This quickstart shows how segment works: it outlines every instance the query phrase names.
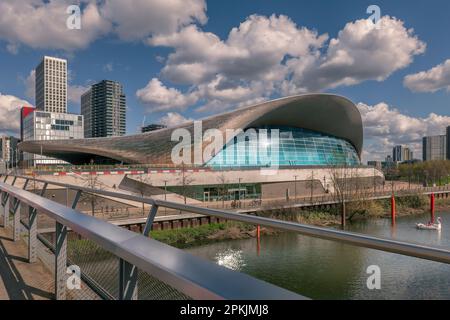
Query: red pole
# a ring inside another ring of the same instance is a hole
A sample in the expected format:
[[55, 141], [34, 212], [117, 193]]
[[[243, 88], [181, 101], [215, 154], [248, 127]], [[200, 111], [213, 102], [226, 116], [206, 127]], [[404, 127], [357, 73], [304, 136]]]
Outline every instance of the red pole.
[[392, 226], [394, 226], [396, 222], [396, 208], [395, 197], [393, 194], [391, 197], [391, 220]]
[[432, 193], [430, 199], [430, 209], [431, 219], [431, 223], [434, 223], [435, 221], [435, 197], [434, 193]]

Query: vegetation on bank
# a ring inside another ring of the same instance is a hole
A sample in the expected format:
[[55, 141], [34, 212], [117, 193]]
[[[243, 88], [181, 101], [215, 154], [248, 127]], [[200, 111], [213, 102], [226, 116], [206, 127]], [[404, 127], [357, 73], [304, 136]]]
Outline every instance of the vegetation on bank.
[[[228, 221], [228, 222], [203, 225], [197, 227], [166, 230], [155, 230], [151, 232], [151, 238], [178, 248], [185, 248], [206, 243], [232, 239], [242, 239], [254, 237], [256, 232], [256, 227], [252, 225], [240, 222]], [[260, 230], [262, 234], [270, 233], [269, 231], [265, 228]]]

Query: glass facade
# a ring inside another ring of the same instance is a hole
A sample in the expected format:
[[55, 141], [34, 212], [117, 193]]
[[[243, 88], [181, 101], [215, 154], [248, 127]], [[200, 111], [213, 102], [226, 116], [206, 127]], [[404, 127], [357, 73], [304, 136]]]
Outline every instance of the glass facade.
[[315, 166], [342, 165], [355, 166], [361, 164], [357, 152], [350, 142], [343, 139], [306, 129], [289, 127], [274, 127], [268, 126], [266, 127], [248, 129], [239, 134], [218, 153], [208, 161], [207, 166], [216, 167], [228, 167], [271, 166], [275, 165], [282, 166]]
[[[23, 141], [38, 140], [55, 140], [78, 139], [84, 138], [83, 116], [74, 114], [46, 112], [42, 111], [34, 111], [25, 117], [23, 121]], [[40, 165], [55, 164], [66, 164], [64, 161], [48, 157], [34, 154], [24, 153], [24, 161], [30, 166], [40, 164]]]

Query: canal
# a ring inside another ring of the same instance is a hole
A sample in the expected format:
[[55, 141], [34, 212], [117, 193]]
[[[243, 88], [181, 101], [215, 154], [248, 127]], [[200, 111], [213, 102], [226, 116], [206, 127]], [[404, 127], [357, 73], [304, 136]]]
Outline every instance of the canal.
[[[208, 259], [234, 270], [242, 272], [314, 299], [450, 299], [450, 265], [368, 249], [338, 243], [299, 235], [292, 233], [283, 233], [273, 236], [262, 236], [258, 254], [256, 239], [234, 240], [205, 245], [185, 250], [197, 256]], [[443, 226], [441, 232], [420, 230], [415, 229], [415, 223], [428, 221], [429, 215], [398, 218], [396, 228], [392, 228], [388, 219], [378, 219], [361, 221], [349, 224], [347, 230], [381, 237], [383, 237], [450, 249], [450, 213], [436, 214], [443, 218]], [[368, 290], [366, 283], [367, 279], [370, 275], [365, 272], [370, 265], [379, 265], [381, 272], [381, 290]]]

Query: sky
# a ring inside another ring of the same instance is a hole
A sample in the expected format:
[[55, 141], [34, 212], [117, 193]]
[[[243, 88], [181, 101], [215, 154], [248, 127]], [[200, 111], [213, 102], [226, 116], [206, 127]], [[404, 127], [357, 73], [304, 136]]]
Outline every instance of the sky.
[[[142, 123], [163, 123], [170, 126], [279, 97], [315, 92], [327, 92], [345, 96], [358, 105], [364, 125], [364, 143], [363, 160], [382, 160], [398, 144], [408, 145], [414, 150], [416, 158], [421, 158], [421, 138], [425, 135], [444, 134], [446, 126], [450, 125], [449, 103], [450, 85], [450, 2], [446, 0], [412, 1], [394, 0], [383, 1], [343, 0], [337, 1], [263, 0], [215, 1], [193, 0], [99, 0], [0, 0], [0, 133], [19, 135], [19, 106], [34, 104], [34, 70], [44, 54], [68, 59], [69, 79], [69, 112], [80, 113], [80, 96], [92, 84], [104, 79], [122, 82], [127, 98], [127, 134], [137, 133]], [[81, 29], [68, 29], [66, 23], [68, 18], [67, 7], [74, 4], [80, 7]], [[372, 4], [380, 8], [380, 20], [376, 19], [366, 10]]]

